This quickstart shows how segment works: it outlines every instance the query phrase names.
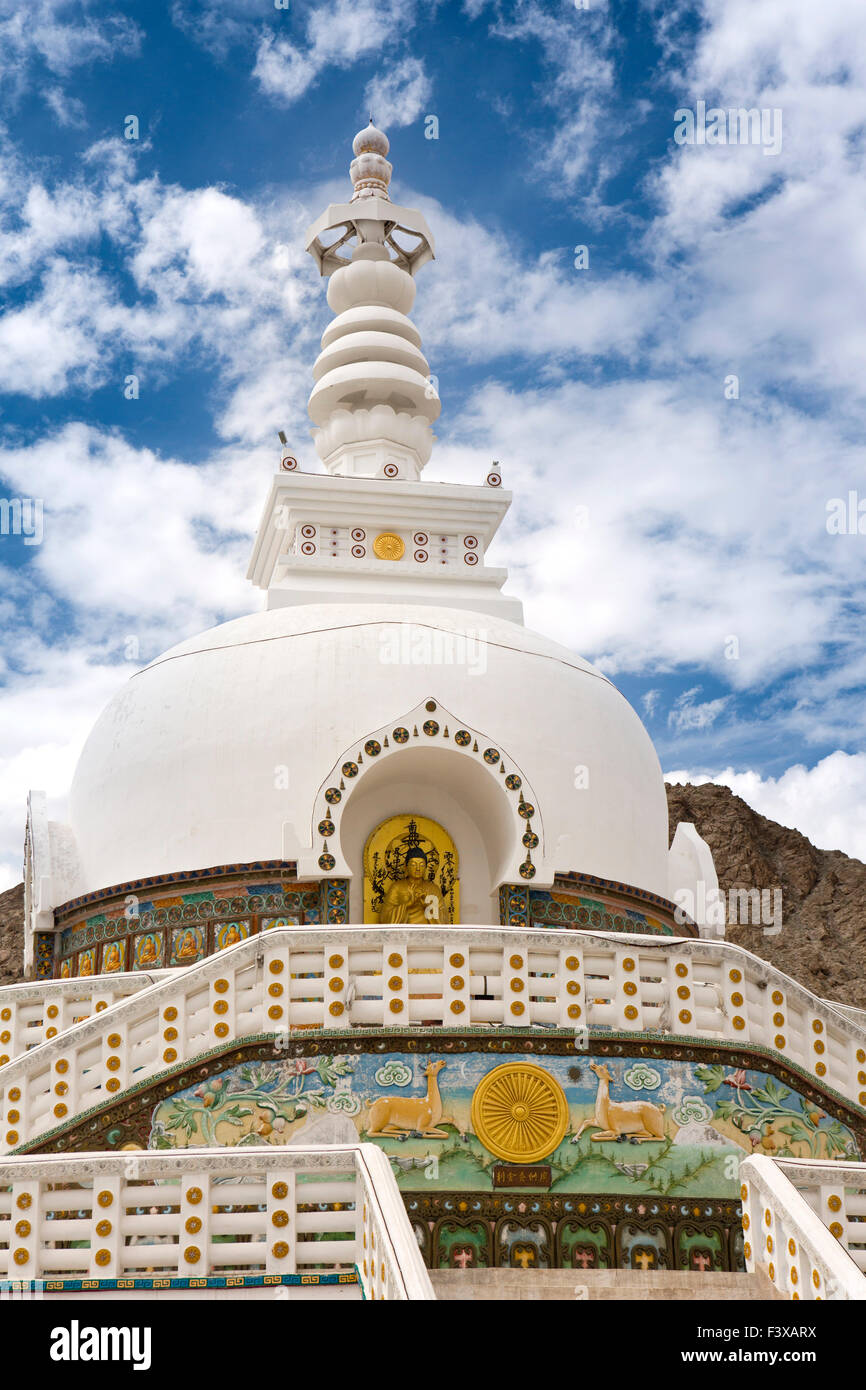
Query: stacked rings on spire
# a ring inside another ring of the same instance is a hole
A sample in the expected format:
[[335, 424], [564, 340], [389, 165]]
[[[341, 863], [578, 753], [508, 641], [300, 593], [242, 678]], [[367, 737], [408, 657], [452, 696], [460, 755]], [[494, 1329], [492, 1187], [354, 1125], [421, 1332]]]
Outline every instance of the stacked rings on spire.
[[[326, 462], [340, 443], [385, 437], [415, 450], [421, 467], [429, 460], [433, 441], [431, 427], [442, 407], [430, 377], [429, 363], [420, 349], [420, 334], [407, 316], [416, 296], [414, 278], [388, 259], [385, 247], [362, 246], [367, 255], [331, 275], [327, 300], [337, 316], [322, 337], [322, 350], [312, 372], [316, 383], [309, 399], [309, 414], [315, 425], [314, 436], [320, 457]], [[381, 258], [369, 258], [375, 248]]]
[[[441, 410], [436, 384], [421, 348], [420, 334], [408, 317], [415, 300], [414, 266], [419, 263], [418, 247], [432, 255], [426, 225], [417, 213], [373, 200], [373, 195], [387, 200], [391, 168], [387, 161], [388, 138], [370, 122], [354, 139], [351, 173], [355, 189], [351, 207], [328, 209], [333, 218], [326, 230], [343, 232], [337, 246], [351, 248], [351, 261], [333, 254], [315, 236], [310, 243], [329, 277], [328, 302], [336, 317], [322, 336], [322, 349], [314, 367], [314, 386], [308, 405], [317, 451], [329, 472], [406, 479], [417, 478], [430, 457], [433, 441], [432, 426]], [[405, 245], [407, 235], [416, 239], [415, 253]], [[361, 210], [358, 200], [366, 196], [372, 200]]]

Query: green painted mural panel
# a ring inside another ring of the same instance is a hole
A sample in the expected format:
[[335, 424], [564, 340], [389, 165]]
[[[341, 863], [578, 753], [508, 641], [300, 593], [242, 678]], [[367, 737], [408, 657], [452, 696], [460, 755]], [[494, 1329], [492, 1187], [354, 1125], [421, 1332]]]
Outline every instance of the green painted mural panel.
[[[545, 1056], [514, 1054], [508, 1060], [480, 1051], [445, 1058], [395, 1051], [387, 1053], [301, 1057], [243, 1063], [161, 1101], [152, 1113], [150, 1148], [269, 1143], [350, 1142], [371, 1137], [388, 1154], [402, 1192], [492, 1192], [507, 1187], [540, 1189], [549, 1193], [641, 1194], [658, 1197], [737, 1198], [739, 1163], [754, 1151], [784, 1157], [859, 1158], [856, 1140], [846, 1125], [767, 1073], [683, 1060]], [[564, 1135], [551, 1151], [529, 1164], [492, 1152], [473, 1130], [472, 1099], [481, 1080], [495, 1068], [510, 1069], [521, 1064], [544, 1072], [568, 1109]]]

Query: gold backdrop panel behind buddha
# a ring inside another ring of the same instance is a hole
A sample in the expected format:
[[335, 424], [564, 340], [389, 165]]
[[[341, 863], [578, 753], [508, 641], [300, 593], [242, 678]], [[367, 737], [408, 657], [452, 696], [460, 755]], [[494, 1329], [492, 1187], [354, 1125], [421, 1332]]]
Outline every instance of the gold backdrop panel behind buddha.
[[448, 832], [435, 821], [420, 815], [405, 813], [389, 818], [376, 827], [366, 842], [364, 853], [364, 923], [417, 924], [459, 923], [459, 863], [456, 847]]

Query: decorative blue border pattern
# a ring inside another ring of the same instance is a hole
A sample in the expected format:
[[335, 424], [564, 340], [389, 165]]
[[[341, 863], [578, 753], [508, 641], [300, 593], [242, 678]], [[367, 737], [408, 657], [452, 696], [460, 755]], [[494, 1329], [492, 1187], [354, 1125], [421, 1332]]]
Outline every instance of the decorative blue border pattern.
[[[281, 1275], [277, 1274], [235, 1275], [200, 1277], [138, 1277], [106, 1279], [77, 1278], [73, 1279], [39, 1279], [43, 1292], [60, 1292], [147, 1291], [171, 1289], [207, 1289], [252, 1288], [283, 1285], [302, 1286], [359, 1284], [358, 1268], [352, 1271], [328, 1273]], [[0, 1280], [0, 1295], [21, 1289], [22, 1281]]]

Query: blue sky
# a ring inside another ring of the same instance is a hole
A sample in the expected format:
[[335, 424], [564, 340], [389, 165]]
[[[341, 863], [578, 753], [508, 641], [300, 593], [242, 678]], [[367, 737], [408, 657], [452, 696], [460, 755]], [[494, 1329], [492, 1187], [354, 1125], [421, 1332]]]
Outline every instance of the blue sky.
[[[19, 878], [25, 790], [45, 787], [58, 816], [80, 746], [100, 708], [134, 668], [184, 636], [259, 605], [242, 576], [282, 426], [307, 467], [317, 467], [305, 409], [319, 336], [329, 317], [322, 284], [300, 244], [304, 225], [347, 189], [351, 138], [371, 110], [390, 135], [394, 200], [423, 209], [437, 237], [437, 262], [421, 271], [415, 314], [444, 405], [427, 477], [476, 482], [497, 457], [516, 499], [497, 546], [531, 625], [567, 643], [606, 669], [646, 720], [666, 771], [727, 781], [761, 811], [802, 829], [821, 846], [866, 856], [864, 535], [828, 532], [827, 504], [865, 495], [863, 359], [866, 354], [866, 21], [860, 0], [727, 0], [588, 0], [419, 4], [412, 0], [290, 0], [285, 10], [263, 0], [0, 1], [0, 498], [43, 500], [42, 543], [0, 534], [0, 887]], [[755, 108], [777, 121], [782, 143], [676, 144], [676, 110]], [[139, 399], [124, 398], [127, 375], [139, 377]], [[123, 138], [128, 115], [139, 119], [139, 139]]]

